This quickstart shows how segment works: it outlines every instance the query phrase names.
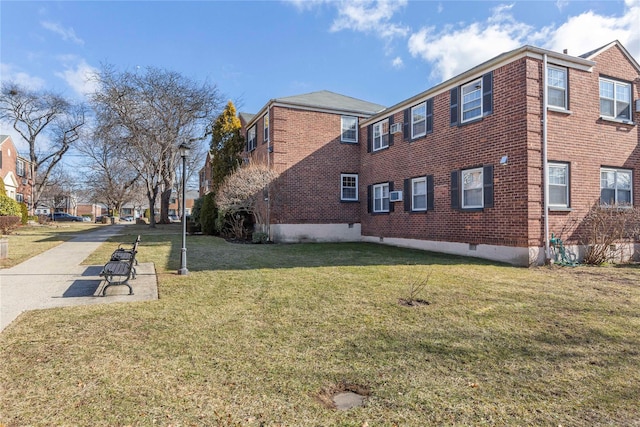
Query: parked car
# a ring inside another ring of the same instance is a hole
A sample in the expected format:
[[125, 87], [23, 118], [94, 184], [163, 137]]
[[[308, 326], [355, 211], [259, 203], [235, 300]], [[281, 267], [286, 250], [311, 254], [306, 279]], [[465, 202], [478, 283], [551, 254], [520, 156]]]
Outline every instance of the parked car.
[[103, 216], [96, 216], [95, 221], [95, 223], [102, 223]]
[[77, 216], [71, 215], [65, 212], [56, 212], [51, 215], [50, 214], [50, 219], [54, 221], [58, 221], [62, 222], [65, 221], [78, 222], [82, 222], [84, 218]]
[[134, 220], [133, 216], [124, 216], [126, 217], [121, 217], [122, 220], [128, 222], [133, 222]]
[[180, 222], [180, 220], [177, 215], [169, 215], [169, 218], [170, 222]]

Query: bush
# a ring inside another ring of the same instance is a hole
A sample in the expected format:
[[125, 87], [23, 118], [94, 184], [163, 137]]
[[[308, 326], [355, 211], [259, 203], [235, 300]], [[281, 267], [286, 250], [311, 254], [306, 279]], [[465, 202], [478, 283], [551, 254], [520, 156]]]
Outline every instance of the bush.
[[204, 234], [212, 235], [217, 234], [216, 223], [216, 219], [218, 215], [218, 210], [215, 203], [215, 193], [209, 193], [203, 197], [203, 201], [202, 206], [200, 212], [200, 222], [202, 230]]
[[637, 240], [640, 235], [640, 209], [628, 207], [602, 207], [594, 204], [590, 209], [581, 226], [581, 243], [587, 247], [584, 259], [585, 264], [597, 265], [602, 264], [610, 260], [620, 258], [621, 254], [616, 254], [616, 243]]
[[268, 242], [269, 238], [268, 234], [263, 232], [254, 232], [252, 235], [252, 242], [255, 243], [263, 244]]
[[21, 219], [22, 225], [26, 225], [27, 224], [29, 219], [28, 210], [26, 203], [22, 202], [24, 203], [20, 203], [21, 215], [22, 213]]
[[202, 207], [204, 201], [204, 197], [200, 197], [200, 198], [194, 200], [194, 203], [191, 212], [191, 221], [193, 221], [199, 228], [201, 224], [200, 222], [200, 218]]
[[4, 194], [0, 194], [0, 216], [14, 216], [21, 217], [22, 213], [19, 203]]
[[0, 216], [0, 234], [8, 234], [20, 224], [21, 218], [20, 216], [10, 216], [6, 215], [4, 216]]

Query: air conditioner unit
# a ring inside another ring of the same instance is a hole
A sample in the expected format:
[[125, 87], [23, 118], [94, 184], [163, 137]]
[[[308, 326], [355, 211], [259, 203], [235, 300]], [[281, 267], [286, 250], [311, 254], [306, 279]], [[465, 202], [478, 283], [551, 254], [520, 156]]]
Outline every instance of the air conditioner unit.
[[400, 133], [402, 132], [402, 123], [395, 123], [390, 126], [390, 130], [391, 134]]
[[389, 193], [390, 197], [390, 202], [395, 202], [402, 201], [403, 197], [403, 195], [402, 191], [393, 191]]

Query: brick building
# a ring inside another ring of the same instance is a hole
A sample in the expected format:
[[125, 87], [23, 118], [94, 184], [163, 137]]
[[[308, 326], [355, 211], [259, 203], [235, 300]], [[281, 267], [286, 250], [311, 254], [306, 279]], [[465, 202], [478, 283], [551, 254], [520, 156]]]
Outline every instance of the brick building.
[[579, 57], [525, 45], [500, 55], [442, 83], [384, 110], [380, 106], [325, 92], [272, 100], [257, 114], [243, 121], [250, 161], [263, 161], [282, 172], [269, 194], [271, 238], [276, 241], [316, 241], [339, 240], [368, 241], [485, 258], [520, 265], [542, 263], [548, 255], [547, 247], [551, 233], [561, 234], [568, 244], [577, 244], [580, 225], [591, 205], [638, 206], [634, 194], [640, 186], [638, 167], [640, 163], [640, 65], [617, 40]]
[[204, 166], [200, 169], [199, 174], [199, 197], [202, 197], [212, 191], [212, 171], [211, 154], [208, 150], [205, 160]]
[[7, 195], [18, 202], [24, 202], [31, 210], [32, 179], [31, 162], [27, 159], [19, 155], [11, 137], [7, 135], [0, 135], [0, 178], [4, 183]]

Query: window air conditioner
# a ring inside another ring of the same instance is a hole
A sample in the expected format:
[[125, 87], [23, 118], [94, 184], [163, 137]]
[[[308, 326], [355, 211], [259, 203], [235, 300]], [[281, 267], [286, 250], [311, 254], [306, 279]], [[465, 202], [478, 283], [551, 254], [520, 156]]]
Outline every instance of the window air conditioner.
[[390, 198], [390, 202], [395, 202], [402, 201], [403, 197], [402, 191], [393, 191], [389, 193]]
[[391, 125], [390, 130], [391, 134], [400, 133], [402, 132], [402, 123], [395, 123]]

